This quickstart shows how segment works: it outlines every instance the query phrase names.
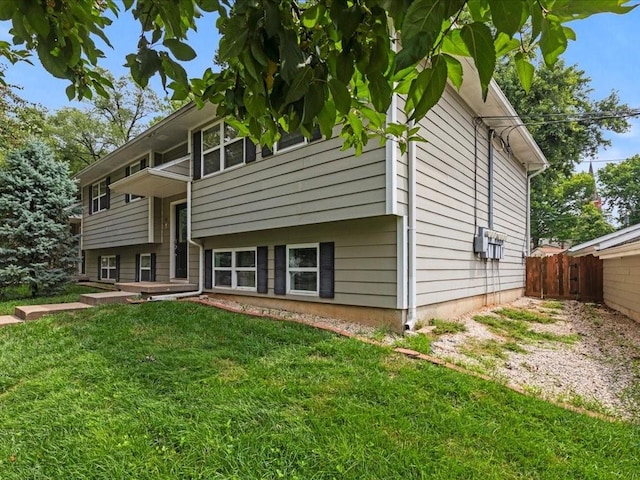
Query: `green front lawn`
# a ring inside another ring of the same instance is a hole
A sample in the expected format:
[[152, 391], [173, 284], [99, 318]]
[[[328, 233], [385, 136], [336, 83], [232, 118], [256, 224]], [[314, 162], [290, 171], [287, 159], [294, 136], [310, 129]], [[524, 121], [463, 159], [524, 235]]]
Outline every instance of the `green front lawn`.
[[26, 286], [7, 289], [0, 297], [0, 315], [12, 315], [16, 306], [63, 303], [79, 302], [80, 294], [93, 293], [103, 291], [98, 289], [73, 283], [69, 283], [60, 294], [52, 296], [32, 297], [29, 288]]
[[161, 302], [144, 304], [102, 307], [0, 329], [0, 479], [195, 479], [421, 479], [638, 478], [640, 470], [640, 431], [637, 425], [606, 422], [570, 412], [494, 384], [395, 354], [389, 350], [291, 323], [257, 319], [184, 302]]

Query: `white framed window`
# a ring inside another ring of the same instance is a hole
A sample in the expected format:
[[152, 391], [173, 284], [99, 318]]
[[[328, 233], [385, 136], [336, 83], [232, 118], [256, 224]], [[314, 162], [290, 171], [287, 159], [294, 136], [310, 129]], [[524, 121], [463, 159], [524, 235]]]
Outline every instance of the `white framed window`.
[[252, 248], [247, 248], [223, 250], [217, 250], [213, 251], [213, 287], [226, 288], [255, 291], [256, 289], [256, 247]]
[[140, 281], [152, 281], [152, 259], [151, 254], [148, 253], [144, 254], [140, 254], [140, 266], [139, 277]]
[[202, 130], [202, 175], [204, 176], [219, 172], [245, 163], [245, 145], [244, 138], [238, 136], [238, 132], [231, 126], [222, 121]]
[[[146, 158], [137, 161], [132, 164], [128, 166], [127, 173], [128, 171], [128, 176], [132, 175], [137, 172], [138, 172], [144, 168], [143, 164], [146, 164]], [[129, 202], [143, 198], [145, 197], [133, 194], [129, 194]]]
[[107, 180], [105, 179], [101, 181], [92, 185], [91, 190], [91, 197], [92, 207], [91, 212], [95, 213], [100, 211], [107, 210]]
[[301, 132], [300, 129], [292, 132], [286, 133], [288, 132], [281, 131], [281, 136], [277, 143], [274, 146], [274, 153], [279, 153], [302, 146], [308, 144], [308, 141]]
[[311, 295], [319, 295], [319, 244], [287, 245], [287, 293]]
[[109, 256], [102, 256], [100, 260], [100, 280], [117, 280], [117, 264], [115, 255], [111, 255]]

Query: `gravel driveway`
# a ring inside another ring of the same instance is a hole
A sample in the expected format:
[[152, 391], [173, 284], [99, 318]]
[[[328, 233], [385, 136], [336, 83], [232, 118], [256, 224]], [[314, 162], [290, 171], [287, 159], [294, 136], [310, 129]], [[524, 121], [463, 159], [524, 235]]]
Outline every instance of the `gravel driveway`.
[[[475, 320], [495, 315], [505, 305], [461, 316], [454, 321], [464, 325], [467, 330], [459, 333], [439, 335], [432, 345], [432, 355], [473, 370], [482, 372], [503, 381], [513, 383], [540, 397], [566, 403], [630, 420], [640, 421], [640, 324], [602, 305], [586, 304], [575, 301], [546, 301], [525, 297], [509, 305], [510, 308], [536, 313], [552, 319], [549, 323], [527, 322], [527, 327], [537, 332], [547, 333], [551, 340], [515, 340], [508, 335]], [[553, 340], [554, 335], [561, 341]]]

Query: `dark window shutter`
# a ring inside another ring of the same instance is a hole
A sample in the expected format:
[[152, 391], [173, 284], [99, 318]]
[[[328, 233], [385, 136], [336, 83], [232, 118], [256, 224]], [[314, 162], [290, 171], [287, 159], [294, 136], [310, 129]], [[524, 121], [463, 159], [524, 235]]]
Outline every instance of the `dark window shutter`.
[[201, 178], [201, 161], [202, 145], [201, 141], [202, 135], [201, 131], [193, 132], [192, 139], [192, 157], [193, 175], [193, 179], [196, 180]]
[[110, 187], [109, 189], [110, 181], [110, 177], [107, 177], [106, 180], [106, 209], [109, 209], [110, 207]]
[[286, 247], [285, 245], [279, 245], [274, 247], [275, 274], [274, 285], [274, 293], [280, 295], [286, 294], [286, 280], [287, 270]]
[[92, 185], [89, 185], [87, 188], [87, 195], [89, 203], [89, 215], [92, 215], [93, 213], [93, 209], [92, 190]]
[[135, 282], [139, 282], [140, 280], [140, 275], [141, 259], [141, 255], [136, 253], [135, 258]]
[[98, 277], [97, 275], [98, 280], [101, 280], [101, 256], [98, 256]]
[[322, 137], [321, 131], [319, 126], [317, 126], [313, 129], [311, 139], [310, 137], [310, 142], [313, 142], [321, 139]]
[[325, 243], [320, 243], [320, 281], [319, 296], [322, 298], [334, 298], [335, 270], [334, 264], [335, 252], [335, 247], [334, 242], [327, 242]]
[[147, 166], [147, 158], [142, 158], [140, 162], [140, 170], [145, 169]]
[[213, 257], [211, 248], [210, 249], [205, 250], [205, 262], [204, 283], [204, 287], [209, 289], [213, 287], [212, 277], [213, 273], [212, 271], [213, 263]]
[[120, 255], [116, 255], [115, 258], [116, 262], [116, 266], [115, 279], [118, 283], [120, 280]]
[[151, 253], [151, 264], [150, 281], [155, 282], [156, 280], [156, 255], [155, 253]]
[[263, 146], [261, 152], [262, 154], [262, 158], [265, 158], [272, 155], [273, 153], [273, 152], [269, 147], [265, 146]]
[[259, 246], [261, 247], [257, 247], [257, 293], [268, 293], [268, 247], [264, 246]]
[[246, 138], [245, 139], [245, 163], [251, 163], [255, 161], [256, 159], [256, 146], [248, 137]]
[[[125, 169], [125, 176], [130, 176], [130, 166], [127, 166]], [[129, 203], [130, 201], [130, 196], [129, 194], [125, 194], [125, 203]], [[138, 281], [137, 279], [136, 281]]]
[[85, 250], [82, 250], [81, 255], [81, 273], [84, 275], [86, 275], [86, 257]]

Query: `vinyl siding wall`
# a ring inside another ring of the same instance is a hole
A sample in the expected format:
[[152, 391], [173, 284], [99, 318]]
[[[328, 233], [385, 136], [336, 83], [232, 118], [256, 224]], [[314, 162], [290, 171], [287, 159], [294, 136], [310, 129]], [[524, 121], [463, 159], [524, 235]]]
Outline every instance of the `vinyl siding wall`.
[[[156, 282], [170, 282], [170, 255], [173, 255], [173, 247], [170, 242], [171, 236], [171, 203], [183, 199], [179, 196], [162, 199], [154, 198], [154, 225], [156, 229], [156, 244], [144, 243], [117, 248], [109, 247], [109, 248], [87, 249], [85, 245], [86, 273], [91, 280], [98, 280], [98, 256], [107, 255], [120, 255], [120, 282], [135, 282], [135, 255], [143, 253], [156, 253]], [[188, 274], [190, 283], [196, 284], [199, 279], [199, 248], [189, 244]]]
[[[91, 198], [90, 187], [84, 186], [83, 191], [83, 246], [84, 250], [91, 249], [132, 245], [148, 242], [148, 223], [149, 200], [144, 198], [125, 203], [125, 194], [118, 194], [111, 192], [110, 199], [110, 209], [89, 215]], [[124, 177], [124, 168], [110, 174], [111, 184]]]
[[[397, 224], [395, 217], [388, 216], [375, 218], [317, 224], [312, 225], [212, 237], [205, 239], [205, 249], [217, 249], [268, 246], [268, 294], [249, 293], [238, 290], [220, 288], [212, 290], [217, 292], [295, 300], [386, 308], [396, 308], [396, 286], [397, 264], [396, 260]], [[274, 295], [274, 246], [312, 243], [335, 242], [335, 299], [326, 299], [301, 295]]]
[[[522, 255], [525, 240], [526, 220], [526, 172], [520, 164], [498, 151], [494, 151], [494, 230], [507, 234], [505, 258], [499, 261], [482, 261], [474, 254], [473, 242], [478, 226], [488, 226], [488, 152], [487, 127], [478, 125], [477, 168], [474, 167], [474, 116], [453, 89], [447, 88], [441, 100], [421, 123], [421, 135], [429, 141], [417, 143], [417, 289], [417, 305], [427, 305], [517, 288], [524, 287], [524, 265]], [[398, 212], [406, 212], [407, 184], [406, 156], [398, 162]]]
[[633, 318], [637, 321], [640, 321], [640, 297], [637, 292], [640, 292], [640, 255], [611, 259], [605, 259], [603, 262], [603, 274], [604, 300], [606, 304]]
[[324, 222], [376, 216], [385, 214], [385, 148], [378, 147], [375, 142], [359, 157], [354, 156], [352, 150], [341, 151], [342, 141], [339, 137], [324, 141], [317, 141], [305, 146], [261, 159], [260, 151], [255, 162], [196, 181], [193, 185], [193, 234], [194, 238]]

